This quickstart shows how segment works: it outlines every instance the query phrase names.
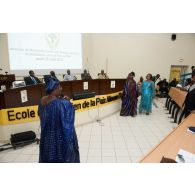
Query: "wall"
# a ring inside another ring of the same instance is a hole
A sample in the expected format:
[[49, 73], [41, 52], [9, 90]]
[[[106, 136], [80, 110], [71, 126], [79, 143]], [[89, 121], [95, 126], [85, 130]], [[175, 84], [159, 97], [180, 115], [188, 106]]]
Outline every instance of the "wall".
[[8, 49], [7, 38], [7, 34], [5, 33], [0, 33], [0, 68], [4, 70], [2, 71], [4, 72], [0, 71], [0, 75], [2, 72], [4, 75], [5, 71], [9, 72], [9, 62]]
[[[187, 65], [192, 66], [195, 62], [195, 34], [177, 34], [177, 38], [175, 41], [171, 41], [171, 34], [142, 34], [144, 33], [136, 34], [129, 33], [119, 34], [108, 33], [110, 34], [101, 33], [103, 34], [90, 34], [88, 35], [91, 41], [90, 49], [92, 50], [91, 58], [89, 58], [92, 75], [96, 77], [97, 73], [102, 69], [106, 70], [106, 65], [107, 63], [108, 75], [112, 78], [122, 78], [126, 77], [129, 72], [133, 70], [136, 74], [137, 80], [141, 75], [145, 76], [148, 72], [155, 74], [160, 73], [162, 76], [162, 78], [169, 78], [171, 65]], [[178, 59], [184, 59], [182, 63]]]
[[[138, 79], [141, 75], [144, 76], [149, 72], [155, 74], [160, 73], [162, 78], [169, 78], [170, 74], [170, 69], [171, 65], [187, 65], [192, 66], [195, 62], [195, 34], [177, 34], [177, 38], [175, 41], [171, 41], [171, 34], [168, 33], [164, 34], [154, 34], [136, 33], [138, 34], [130, 33], [98, 33], [93, 34], [89, 33], [83, 33], [83, 62], [84, 68], [87, 68], [90, 72], [93, 78], [97, 78], [97, 73], [102, 69], [107, 70], [108, 74], [110, 78], [125, 78], [129, 72], [133, 70], [136, 74], [136, 79]], [[9, 72], [9, 65], [7, 45], [6, 34], [2, 33], [4, 34], [0, 34], [0, 67]], [[184, 59], [183, 62], [179, 62], [179, 59]], [[58, 75], [59, 78], [62, 79], [62, 75]]]

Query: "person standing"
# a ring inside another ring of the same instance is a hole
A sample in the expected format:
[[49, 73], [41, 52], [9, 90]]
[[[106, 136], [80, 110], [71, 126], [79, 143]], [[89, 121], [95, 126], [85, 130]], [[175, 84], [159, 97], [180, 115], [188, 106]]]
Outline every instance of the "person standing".
[[142, 76], [141, 75], [140, 79], [137, 84], [138, 88], [138, 93], [140, 96], [141, 92], [141, 88], [143, 81], [144, 80]]
[[134, 79], [135, 75], [135, 73], [134, 72], [130, 72], [128, 76], [124, 86], [122, 97], [122, 104], [120, 114], [120, 116], [133, 116], [137, 115], [137, 104], [138, 92], [138, 88], [136, 83]]
[[55, 79], [49, 78], [46, 84], [46, 92], [47, 96], [44, 96], [41, 100], [38, 110], [41, 126], [40, 146], [39, 161], [41, 163], [79, 163], [80, 161], [79, 149], [77, 137], [75, 130], [74, 124], [75, 116], [75, 110], [71, 102], [63, 98], [60, 98], [62, 89], [59, 81]]
[[153, 99], [155, 95], [155, 89], [154, 82], [152, 80], [152, 76], [149, 72], [146, 77], [146, 81], [143, 82], [141, 89], [141, 99], [139, 107], [139, 111], [140, 113], [145, 112], [147, 116], [148, 115], [152, 112], [152, 105]]
[[155, 75], [157, 76], [152, 77], [151, 81], [152, 80], [155, 84], [159, 78], [160, 81], [160, 74]]

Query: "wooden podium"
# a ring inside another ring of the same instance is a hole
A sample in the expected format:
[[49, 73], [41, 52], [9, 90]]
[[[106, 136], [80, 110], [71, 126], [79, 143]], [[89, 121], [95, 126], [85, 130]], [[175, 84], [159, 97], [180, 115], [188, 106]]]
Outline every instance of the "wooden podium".
[[[24, 87], [14, 88], [12, 89], [8, 88], [2, 93], [0, 93], [0, 110], [5, 109], [21, 107], [38, 105], [40, 102], [41, 96], [42, 98], [45, 94], [45, 85], [43, 84], [36, 84], [38, 85], [33, 85]], [[126, 80], [127, 79], [103, 79], [101, 80], [97, 79], [93, 79], [95, 80], [81, 81], [83, 80], [71, 81], [64, 81], [60, 82], [60, 84], [62, 88], [62, 93], [72, 99], [73, 97], [73, 93], [78, 92], [85, 92], [83, 91], [95, 92], [97, 96], [98, 95], [104, 95], [118, 92], [123, 90], [124, 84]], [[28, 101], [23, 103], [21, 101], [21, 91], [26, 89], [28, 97]], [[88, 89], [84, 91], [84, 82], [88, 82]], [[111, 81], [115, 81], [115, 87], [111, 89]]]
[[15, 81], [15, 75], [13, 74], [9, 74], [11, 75], [0, 75], [0, 86], [3, 85], [7, 86], [6, 87], [6, 88], [10, 88], [12, 86], [12, 82]]

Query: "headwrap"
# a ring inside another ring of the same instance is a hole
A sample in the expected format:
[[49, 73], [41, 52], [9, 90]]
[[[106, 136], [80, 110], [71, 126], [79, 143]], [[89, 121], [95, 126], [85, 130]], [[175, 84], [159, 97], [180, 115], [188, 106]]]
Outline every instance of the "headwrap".
[[52, 93], [52, 91], [53, 91], [59, 86], [60, 82], [57, 80], [52, 78], [48, 78], [46, 82], [45, 88], [46, 92], [47, 95]]

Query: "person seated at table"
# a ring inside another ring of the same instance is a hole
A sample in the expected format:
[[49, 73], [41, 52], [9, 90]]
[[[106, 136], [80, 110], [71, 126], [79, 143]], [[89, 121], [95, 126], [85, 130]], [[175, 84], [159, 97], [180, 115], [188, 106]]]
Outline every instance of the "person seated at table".
[[167, 95], [169, 90], [168, 88], [169, 86], [168, 81], [167, 83], [166, 79], [164, 79], [156, 84], [159, 86], [160, 96], [161, 97], [163, 97]]
[[188, 90], [188, 92], [185, 99], [184, 104], [184, 109], [185, 117], [187, 117], [191, 112], [191, 111], [195, 110], [195, 72], [193, 72], [191, 82], [192, 80], [192, 84]]
[[57, 80], [59, 79], [57, 78], [54, 71], [50, 71], [50, 74], [48, 75], [44, 75], [43, 77], [45, 84], [49, 78], [51, 78]]
[[183, 89], [187, 91], [188, 91], [192, 84], [193, 84], [191, 78], [187, 78], [184, 85]]
[[98, 74], [98, 79], [109, 79], [109, 78], [105, 72], [104, 74], [104, 70], [101, 70], [101, 73]]
[[195, 66], [193, 66], [191, 67], [192, 73], [192, 75], [195, 71]]
[[41, 82], [35, 75], [34, 71], [32, 70], [29, 71], [29, 76], [28, 77], [24, 77], [25, 84], [28, 85], [35, 85], [41, 83]]
[[90, 73], [86, 71], [88, 70], [84, 69], [84, 71], [81, 75], [81, 79], [84, 80], [91, 80], [92, 78], [90, 74], [88, 74]]
[[58, 80], [56, 76], [54, 71], [50, 71], [50, 74], [51, 78]]
[[175, 77], [169, 84], [169, 87], [176, 87], [178, 83], [178, 82]]
[[73, 75], [71, 74], [69, 68], [67, 71], [67, 74], [65, 74], [64, 79], [66, 81], [70, 81], [78, 79]]

